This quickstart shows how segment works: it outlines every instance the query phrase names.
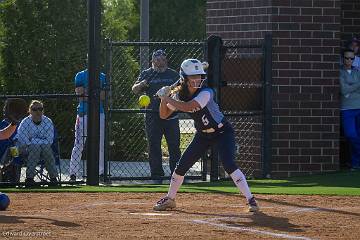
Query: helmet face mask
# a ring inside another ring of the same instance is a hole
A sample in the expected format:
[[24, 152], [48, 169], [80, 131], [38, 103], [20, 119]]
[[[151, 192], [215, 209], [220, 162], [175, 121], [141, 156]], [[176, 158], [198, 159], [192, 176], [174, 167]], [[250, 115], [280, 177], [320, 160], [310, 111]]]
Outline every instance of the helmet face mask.
[[201, 88], [203, 84], [206, 79], [203, 76], [205, 75], [191, 75], [186, 78], [188, 78], [188, 82], [189, 86], [191, 86], [193, 88]]
[[189, 76], [199, 75], [199, 78], [195, 77], [194, 78], [190, 77], [188, 82], [190, 87], [197, 88], [201, 88], [205, 80], [205, 76], [206, 74], [204, 70], [203, 65], [199, 60], [195, 59], [187, 59], [182, 62], [180, 69], [180, 75], [182, 79], [185, 79]]

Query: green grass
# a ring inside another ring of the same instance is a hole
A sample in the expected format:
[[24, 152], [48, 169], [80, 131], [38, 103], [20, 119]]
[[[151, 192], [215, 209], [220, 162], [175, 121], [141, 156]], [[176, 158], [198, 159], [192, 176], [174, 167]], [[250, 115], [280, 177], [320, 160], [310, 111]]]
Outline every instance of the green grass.
[[[253, 193], [270, 194], [288, 194], [325, 195], [360, 196], [360, 171], [354, 172], [345, 171], [345, 172], [330, 173], [303, 177], [296, 177], [279, 180], [264, 179], [260, 180], [248, 180], [250, 186]], [[160, 185], [151, 184], [147, 185], [133, 184], [135, 185], [109, 186], [101, 186], [97, 187], [87, 186], [44, 187], [41, 187], [28, 189], [24, 188], [6, 188], [0, 189], [3, 192], [167, 192], [168, 188], [168, 184]], [[221, 181], [212, 183], [207, 182], [184, 184], [180, 190], [180, 192], [198, 193], [229, 193], [229, 194], [238, 193], [232, 181]]]

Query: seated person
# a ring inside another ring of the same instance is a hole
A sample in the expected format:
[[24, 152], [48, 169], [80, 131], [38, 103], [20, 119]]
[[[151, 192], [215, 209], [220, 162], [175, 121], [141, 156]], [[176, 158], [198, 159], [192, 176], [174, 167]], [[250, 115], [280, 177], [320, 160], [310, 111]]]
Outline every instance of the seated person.
[[[13, 143], [13, 139], [16, 134], [16, 130], [9, 138], [3, 139], [0, 140], [0, 164], [3, 164], [5, 161], [6, 163], [6, 157], [8, 149]], [[9, 124], [9, 122], [5, 119], [0, 122], [0, 129], [2, 129], [6, 128]]]
[[43, 159], [45, 163], [45, 167], [48, 171], [51, 183], [56, 183], [58, 174], [55, 163], [55, 160], [51, 146], [54, 138], [54, 126], [52, 120], [43, 114], [44, 107], [42, 102], [34, 99], [29, 106], [29, 111], [30, 115], [22, 120], [18, 128], [16, 137], [19, 146], [20, 152], [25, 152], [28, 154], [26, 164], [27, 168], [26, 173], [26, 178], [25, 185], [31, 185], [34, 183], [35, 169], [40, 159]]
[[[14, 146], [14, 142], [13, 138], [14, 138], [16, 134], [16, 130], [9, 138], [0, 140], [0, 181], [3, 182], [19, 182], [20, 178], [21, 168], [21, 166], [15, 165], [19, 162], [14, 161], [13, 155], [11, 153], [10, 148]], [[10, 121], [5, 119], [0, 122], [0, 129], [2, 129], [9, 125]]]

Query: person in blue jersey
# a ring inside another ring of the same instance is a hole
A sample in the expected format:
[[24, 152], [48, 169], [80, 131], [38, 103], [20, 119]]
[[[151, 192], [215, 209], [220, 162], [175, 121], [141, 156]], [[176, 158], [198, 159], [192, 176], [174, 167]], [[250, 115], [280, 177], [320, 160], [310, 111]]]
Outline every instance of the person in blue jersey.
[[17, 126], [14, 124], [10, 124], [10, 122], [7, 126], [3, 127], [0, 131], [0, 140], [4, 140], [8, 139], [12, 136], [15, 131]]
[[246, 198], [248, 205], [248, 210], [252, 212], [260, 210], [258, 205], [248, 186], [245, 176], [235, 163], [235, 137], [233, 128], [223, 115], [214, 99], [214, 91], [206, 86], [202, 86], [205, 79], [206, 74], [200, 61], [196, 59], [188, 59], [182, 62], [180, 70], [181, 82], [178, 93], [170, 95], [170, 87], [167, 86], [160, 89], [157, 94], [161, 100], [160, 107], [160, 117], [165, 119], [175, 111], [187, 112], [193, 120], [196, 130], [195, 136], [181, 157], [176, 167], [171, 179], [168, 194], [157, 202], [153, 209], [159, 211], [176, 208], [175, 197], [177, 192], [184, 180], [184, 176], [194, 163], [200, 159], [209, 147], [215, 144], [217, 145], [220, 159], [226, 172], [230, 175], [235, 184]]
[[[79, 103], [77, 107], [77, 114], [75, 126], [75, 137], [74, 144], [71, 155], [70, 166], [70, 180], [75, 181], [79, 177], [81, 177], [81, 161], [84, 145], [86, 141], [87, 131], [87, 123], [88, 105], [87, 101], [88, 87], [88, 68], [79, 72], [75, 76], [75, 92], [79, 97]], [[103, 102], [105, 99], [105, 92], [106, 78], [104, 73], [100, 73], [99, 75], [101, 91], [100, 92], [100, 132], [99, 155], [99, 174], [102, 175], [104, 174], [104, 139], [105, 119]]]
[[[153, 98], [148, 108], [154, 110], [153, 112], [147, 112], [145, 116], [145, 128], [148, 141], [149, 157], [149, 162], [152, 179], [161, 179], [164, 175], [164, 170], [162, 164], [162, 158], [161, 141], [164, 135], [168, 146], [169, 156], [169, 165], [171, 173], [173, 172], [181, 154], [180, 149], [180, 135], [179, 120], [176, 113], [170, 114], [167, 118], [161, 119], [157, 111], [159, 110], [160, 99], [156, 98]], [[157, 91], [164, 86], [171, 85], [179, 79], [179, 73], [168, 67], [166, 52], [160, 49], [153, 52], [152, 57], [152, 67], [142, 71], [132, 88], [133, 92], [137, 94], [144, 92], [149, 96], [154, 96]]]

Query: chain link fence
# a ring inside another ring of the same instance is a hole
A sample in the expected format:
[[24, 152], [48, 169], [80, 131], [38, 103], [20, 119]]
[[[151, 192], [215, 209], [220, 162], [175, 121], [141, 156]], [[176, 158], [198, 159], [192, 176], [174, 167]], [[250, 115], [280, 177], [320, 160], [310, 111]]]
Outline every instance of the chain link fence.
[[[165, 125], [171, 124], [159, 119], [158, 109], [149, 108], [145, 109], [141, 109], [138, 103], [139, 94], [133, 93], [132, 88], [141, 71], [146, 69], [151, 66], [151, 55], [156, 50], [161, 49], [166, 52], [168, 63], [168, 67], [174, 70], [178, 73], [181, 62], [187, 58], [196, 58], [204, 60], [205, 46], [204, 42], [151, 42], [147, 43], [131, 42], [112, 42], [109, 49], [110, 63], [110, 78], [111, 94], [109, 97], [109, 112], [107, 121], [108, 133], [107, 140], [108, 172], [111, 180], [138, 179], [152, 179], [160, 177], [152, 173], [151, 168], [156, 168], [149, 164], [149, 142], [149, 137], [146, 133], [146, 126], [151, 128], [154, 125], [160, 128], [164, 127], [164, 134], [161, 141], [158, 145], [161, 146], [162, 159], [153, 159], [163, 166], [161, 171], [161, 167], [156, 167], [161, 179], [163, 178], [168, 179], [175, 163], [171, 161], [171, 153], [177, 151], [176, 144], [167, 144], [176, 141], [176, 130], [167, 130]], [[180, 150], [182, 153], [191, 140], [195, 131], [192, 120], [183, 114], [179, 114], [179, 122], [174, 124], [179, 125], [180, 133]], [[188, 177], [197, 178], [202, 178], [204, 164], [202, 159], [193, 166], [188, 173]], [[150, 106], [156, 106], [159, 101], [156, 97], [150, 96], [152, 104]], [[158, 79], [157, 73], [151, 78]], [[177, 75], [175, 81], [180, 77]]]
[[[148, 114], [158, 114], [157, 109], [140, 109], [137, 102], [139, 95], [134, 94], [131, 88], [140, 74], [140, 70], [148, 68], [151, 64], [151, 54], [154, 50], [162, 49], [167, 52], [169, 67], [179, 71], [179, 66], [185, 58], [197, 58], [201, 60], [207, 60], [208, 56], [207, 42], [169, 42], [119, 42], [110, 44], [109, 51], [111, 87], [111, 96], [109, 100], [108, 139], [107, 144], [109, 165], [109, 174], [113, 180], [132, 179], [151, 179], [151, 171], [149, 163], [149, 154], [148, 137], [145, 130], [146, 121]], [[222, 57], [217, 60], [221, 65], [221, 71], [220, 84], [213, 84], [217, 93], [217, 100], [222, 110], [235, 128], [237, 144], [236, 160], [241, 169], [250, 177], [260, 177], [263, 173], [263, 124], [264, 64], [264, 45], [244, 46], [227, 40], [222, 47]], [[209, 173], [217, 178], [227, 177], [211, 150], [186, 174], [188, 178], [197, 178], [206, 180]], [[192, 120], [188, 118], [186, 114], [180, 114], [180, 148], [182, 153], [195, 133]], [[167, 144], [164, 138], [161, 143], [162, 157], [162, 164], [165, 174], [165, 178], [169, 178], [170, 172], [169, 153]]]
[[[263, 45], [240, 45], [233, 41], [225, 41], [223, 45], [222, 76], [222, 80], [225, 84], [219, 90], [219, 101], [221, 109], [232, 124], [235, 130], [237, 144], [236, 161], [246, 176], [253, 177], [258, 177], [262, 175], [262, 154], [261, 150], [262, 144], [263, 113], [262, 109], [263, 95], [263, 85], [264, 83], [263, 70], [264, 50]], [[225, 177], [226, 173], [219, 168], [220, 177]]]

